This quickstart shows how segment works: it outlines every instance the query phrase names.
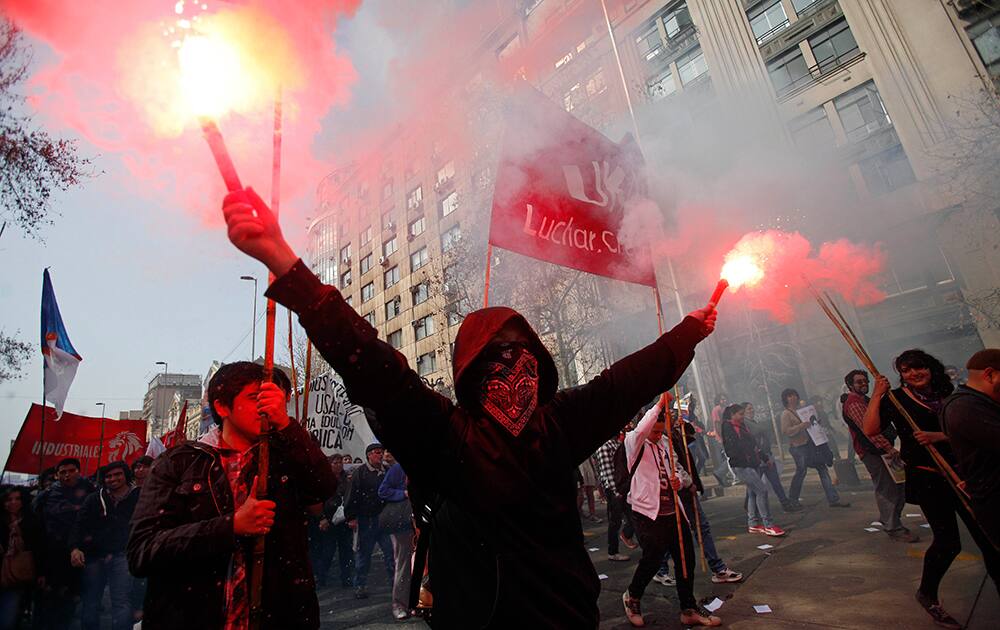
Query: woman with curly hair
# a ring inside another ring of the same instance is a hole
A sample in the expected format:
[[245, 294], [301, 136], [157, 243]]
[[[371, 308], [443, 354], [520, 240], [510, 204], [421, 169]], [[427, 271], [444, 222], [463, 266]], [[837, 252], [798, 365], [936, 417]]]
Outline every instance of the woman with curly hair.
[[939, 626], [958, 629], [962, 625], [944, 610], [938, 599], [938, 588], [944, 575], [961, 550], [960, 535], [956, 516], [964, 521], [981, 552], [988, 572], [996, 585], [1000, 586], [1000, 555], [985, 538], [972, 515], [968, 512], [936, 465], [926, 446], [933, 445], [952, 466], [955, 461], [947, 436], [942, 430], [938, 415], [945, 398], [952, 393], [953, 386], [941, 361], [922, 350], [913, 349], [905, 351], [894, 360], [894, 368], [900, 376], [901, 386], [892, 391], [895, 397], [912, 418], [919, 430], [914, 430], [886, 395], [892, 386], [884, 376], [878, 376], [864, 419], [864, 433], [869, 436], [878, 435], [891, 424], [898, 433], [906, 472], [905, 490], [906, 502], [920, 506], [933, 534], [933, 541], [925, 553], [921, 581], [915, 596], [917, 600]]

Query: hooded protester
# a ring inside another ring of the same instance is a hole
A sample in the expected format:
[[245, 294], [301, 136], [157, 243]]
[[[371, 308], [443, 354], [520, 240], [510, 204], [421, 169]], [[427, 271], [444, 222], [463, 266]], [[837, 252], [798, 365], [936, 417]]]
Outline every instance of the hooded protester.
[[587, 552], [576, 504], [576, 468], [605, 442], [616, 434], [643, 404], [673, 385], [693, 358], [695, 346], [715, 328], [714, 304], [694, 312], [676, 327], [645, 348], [615, 363], [586, 385], [557, 392], [558, 377], [554, 361], [526, 320], [509, 307], [486, 308], [466, 315], [455, 340], [453, 366], [457, 404], [427, 387], [402, 354], [378, 338], [377, 330], [355, 312], [335, 287], [323, 285], [286, 243], [271, 211], [255, 192], [251, 190], [228, 194], [223, 205], [230, 239], [239, 249], [265, 263], [277, 277], [266, 294], [299, 314], [299, 321], [326, 361], [343, 379], [351, 401], [375, 411], [373, 430], [417, 484], [440, 497], [431, 518], [429, 566], [433, 581], [435, 627], [521, 627], [597, 628], [599, 617], [597, 599], [601, 584]]

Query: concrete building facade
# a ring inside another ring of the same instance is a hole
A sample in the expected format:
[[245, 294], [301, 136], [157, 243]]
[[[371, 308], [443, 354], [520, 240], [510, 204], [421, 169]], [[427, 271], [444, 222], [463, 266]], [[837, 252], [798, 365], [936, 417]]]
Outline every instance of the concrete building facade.
[[160, 373], [153, 377], [149, 383], [147, 391], [144, 397], [142, 418], [148, 422], [149, 436], [160, 436], [167, 428], [167, 424], [175, 394], [179, 394], [185, 399], [200, 399], [202, 394], [202, 386], [201, 377], [196, 374]]
[[[756, 113], [751, 123], [778, 148], [821, 155], [848, 202], [840, 213], [820, 218], [842, 236], [884, 243], [889, 263], [881, 283], [887, 299], [873, 306], [847, 310], [870, 352], [884, 370], [897, 352], [917, 345], [956, 365], [981, 346], [1000, 346], [1000, 249], [997, 245], [999, 200], [973, 199], [956, 185], [954, 156], [966, 150], [960, 140], [969, 108], [995, 112], [995, 85], [1000, 74], [1000, 9], [969, 0], [607, 0], [607, 11], [628, 93], [624, 89], [600, 0], [533, 0], [508, 3], [468, 60], [468, 73], [453, 77], [456, 90], [466, 90], [477, 81], [477, 68], [499, 66], [505, 75], [523, 77], [584, 122], [604, 131], [631, 129], [629, 103], [637, 114], [639, 137], [657, 135], [677, 123], [680, 103], [689, 114], [738, 100]], [[338, 285], [350, 303], [405, 355], [428, 382], [448, 389], [453, 327], [475, 300], [460, 301], [448, 276], [448, 251], [469, 225], [487, 223], [495, 147], [440, 144], [404, 130], [393, 130], [370, 160], [335, 170], [320, 186], [318, 217], [309, 224], [309, 262], [321, 280]], [[782, 326], [748, 313], [713, 339], [703, 371], [708, 390], [756, 400], [768, 386], [766, 374], [781, 372], [784, 384], [833, 399], [839, 391], [841, 375], [857, 364], [847, 347], [816, 313]], [[678, 267], [681, 301], [694, 306], [708, 294], [703, 275]], [[760, 387], [745, 384], [748, 364], [761, 373]]]

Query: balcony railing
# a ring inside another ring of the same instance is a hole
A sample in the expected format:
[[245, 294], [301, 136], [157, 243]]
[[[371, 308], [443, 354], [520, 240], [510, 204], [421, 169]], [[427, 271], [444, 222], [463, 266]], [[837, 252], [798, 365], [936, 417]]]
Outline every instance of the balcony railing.
[[811, 87], [831, 75], [860, 61], [865, 58], [866, 53], [856, 49], [848, 52], [815, 65], [808, 68], [806, 74], [796, 79], [789, 84], [776, 90], [778, 98], [782, 101], [787, 100]]
[[768, 31], [762, 34], [756, 38], [756, 41], [759, 46], [772, 38], [779, 32], [790, 26], [790, 22], [787, 18], [785, 21], [777, 25]]

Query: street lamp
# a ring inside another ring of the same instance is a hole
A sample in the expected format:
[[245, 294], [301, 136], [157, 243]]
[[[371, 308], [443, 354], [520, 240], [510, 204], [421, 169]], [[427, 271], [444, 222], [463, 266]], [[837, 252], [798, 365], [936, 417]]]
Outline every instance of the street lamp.
[[252, 340], [251, 361], [255, 360], [256, 319], [257, 319], [256, 313], [257, 303], [258, 282], [256, 277], [247, 275], [245, 275], [240, 277], [241, 280], [247, 281], [251, 281], [254, 283], [253, 306], [252, 331]]
[[166, 378], [168, 371], [168, 363], [164, 361], [156, 361], [155, 365], [163, 365], [163, 374], [164, 378], [163, 381], [157, 389], [157, 413], [154, 419], [156, 426], [153, 432], [152, 431], [154, 437], [162, 427], [162, 418], [158, 413], [162, 404], [162, 388], [166, 386]]
[[94, 404], [102, 408], [101, 416], [100, 435], [98, 458], [97, 467], [100, 468], [103, 453], [106, 410], [106, 403], [102, 402], [98, 402]]

